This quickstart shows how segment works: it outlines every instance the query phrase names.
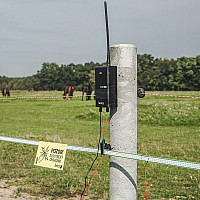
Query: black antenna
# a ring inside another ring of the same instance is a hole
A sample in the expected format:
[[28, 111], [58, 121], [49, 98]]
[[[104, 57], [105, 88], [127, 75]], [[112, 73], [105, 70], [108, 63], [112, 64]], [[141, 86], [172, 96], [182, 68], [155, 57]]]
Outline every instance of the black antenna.
[[109, 38], [109, 33], [108, 20], [107, 7], [107, 3], [108, 2], [104, 1], [105, 15], [106, 29], [107, 43], [107, 66], [110, 66], [110, 61], [111, 63], [110, 58], [110, 50], [109, 47], [110, 49]]

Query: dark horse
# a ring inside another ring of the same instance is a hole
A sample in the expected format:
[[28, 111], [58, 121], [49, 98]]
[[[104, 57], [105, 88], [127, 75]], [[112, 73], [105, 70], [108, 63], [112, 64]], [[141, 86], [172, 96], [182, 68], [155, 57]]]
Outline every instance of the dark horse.
[[68, 93], [68, 97], [72, 98], [74, 90], [74, 86], [66, 86], [64, 90], [63, 98], [64, 100], [67, 96]]
[[90, 96], [92, 93], [92, 88], [89, 84], [89, 86], [82, 87], [82, 100], [83, 102], [83, 98], [85, 91], [86, 93], [86, 100], [91, 100], [91, 96]]
[[2, 93], [3, 96], [7, 96], [5, 95], [10, 96], [10, 94], [9, 89], [5, 88], [3, 88]]

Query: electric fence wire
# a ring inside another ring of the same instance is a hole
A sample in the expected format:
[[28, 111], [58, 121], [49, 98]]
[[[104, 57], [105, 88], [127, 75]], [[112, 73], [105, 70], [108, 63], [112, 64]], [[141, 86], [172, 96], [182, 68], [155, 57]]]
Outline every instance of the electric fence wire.
[[97, 159], [99, 154], [99, 150], [101, 139], [101, 118], [102, 108], [99, 108], [100, 118], [100, 132], [98, 144], [97, 152], [96, 156], [91, 165], [85, 177], [85, 186], [82, 192], [80, 200], [81, 200], [84, 193], [86, 189], [87, 185], [87, 178], [94, 164]]
[[148, 200], [147, 195], [147, 180], [146, 173], [147, 175], [146, 170], [146, 168], [147, 164], [144, 165], [144, 169], [145, 181], [145, 190], [146, 200]]
[[[73, 98], [82, 97], [82, 95], [77, 95], [73, 96], [53, 96], [55, 97], [48, 96], [44, 97], [36, 96], [25, 97], [21, 96], [17, 97], [5, 97], [7, 98], [3, 97], [0, 97], [0, 100], [9, 100], [24, 99], [59, 99], [63, 100], [61, 99], [66, 98], [70, 99]], [[155, 94], [147, 93], [143, 93], [146, 95], [155, 96], [166, 97], [181, 98], [187, 98], [196, 99], [200, 99], [200, 97], [193, 96], [177, 95], [172, 95], [168, 94], [170, 95]], [[97, 95], [83, 95], [87, 97], [89, 96], [94, 97]], [[108, 60], [108, 64], [109, 66], [109, 62]]]
[[[82, 197], [82, 200], [84, 199], [85, 192], [88, 190], [91, 180], [93, 176], [97, 170], [103, 158], [104, 154], [104, 139], [107, 125], [108, 117], [108, 111], [107, 114], [105, 126], [103, 135], [102, 146], [102, 151], [103, 149], [102, 153], [101, 158], [95, 170], [91, 176], [86, 189], [85, 190]], [[102, 109], [101, 106], [100, 109]]]
[[[13, 97], [0, 97], [0, 100], [9, 100], [24, 99], [56, 99], [71, 98], [69, 99], [73, 98], [82, 97], [82, 95], [76, 95], [74, 96], [53, 96], [55, 97], [49, 96], [41, 96], [43, 97], [39, 96], [31, 96], [27, 97], [29, 96], [23, 97], [25, 96]], [[83, 95], [86, 97], [90, 96], [91, 98], [91, 96], [95, 97], [95, 95]]]
[[164, 97], [162, 96], [167, 97], [172, 97], [183, 98], [187, 98], [200, 99], [200, 97], [187, 96], [177, 95], [165, 95], [157, 94], [143, 93], [146, 95], [156, 96], [160, 96]]
[[[120, 157], [126, 159], [131, 159], [135, 160], [148, 162], [162, 164], [172, 166], [197, 170], [200, 170], [200, 163], [187, 161], [172, 159], [158, 157], [145, 155], [135, 154], [128, 153], [111, 150], [104, 150], [104, 155], [112, 156], [116, 157]], [[0, 136], [0, 141], [5, 141], [18, 143], [34, 145], [39, 145], [39, 141], [35, 141], [23, 139]], [[67, 150], [77, 151], [79, 152], [96, 153], [100, 154], [101, 152], [99, 149], [87, 147], [75, 146], [71, 145], [67, 145]]]

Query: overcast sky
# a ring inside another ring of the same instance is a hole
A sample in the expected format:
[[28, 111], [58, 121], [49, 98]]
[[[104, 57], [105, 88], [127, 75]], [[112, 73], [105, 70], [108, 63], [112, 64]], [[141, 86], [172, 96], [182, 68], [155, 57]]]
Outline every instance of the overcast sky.
[[[72, 63], [78, 64], [92, 61], [103, 63], [106, 59], [106, 43], [103, 0], [0, 0], [0, 76], [19, 77], [23, 77], [35, 74], [40, 70], [43, 62], [54, 62], [60, 65]], [[127, 43], [136, 45], [139, 54], [150, 54], [157, 58], [175, 58], [184, 56], [193, 57], [200, 55], [200, 0], [107, 0], [108, 6], [110, 37], [110, 45]]]

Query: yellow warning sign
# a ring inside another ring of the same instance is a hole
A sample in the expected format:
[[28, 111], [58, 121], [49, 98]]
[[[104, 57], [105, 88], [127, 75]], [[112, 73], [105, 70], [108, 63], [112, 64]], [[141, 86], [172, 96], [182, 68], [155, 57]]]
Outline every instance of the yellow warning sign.
[[59, 170], [63, 170], [64, 163], [66, 152], [67, 144], [54, 143], [48, 142], [44, 142], [40, 141], [39, 144], [36, 156], [34, 165], [50, 168], [56, 169]]

